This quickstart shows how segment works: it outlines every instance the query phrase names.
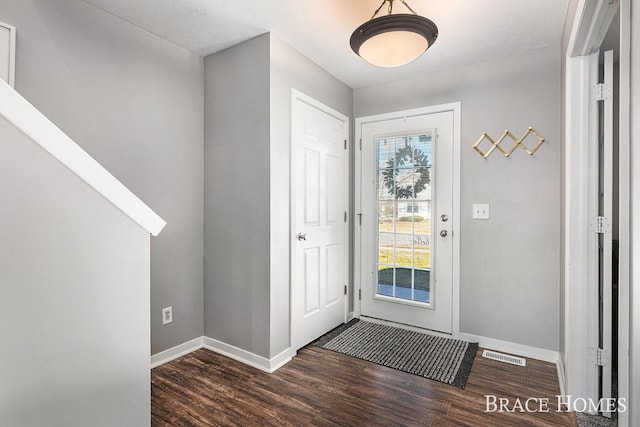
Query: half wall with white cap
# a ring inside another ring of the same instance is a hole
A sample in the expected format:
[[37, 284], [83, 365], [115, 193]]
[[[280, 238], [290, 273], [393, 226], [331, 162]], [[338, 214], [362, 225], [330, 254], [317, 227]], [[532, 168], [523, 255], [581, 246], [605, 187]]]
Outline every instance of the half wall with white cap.
[[0, 425], [106, 425], [150, 425], [149, 365], [150, 337], [150, 235], [157, 235], [165, 225], [164, 221], [6, 83], [0, 80], [0, 299], [0, 322], [2, 382], [12, 387], [0, 387]]

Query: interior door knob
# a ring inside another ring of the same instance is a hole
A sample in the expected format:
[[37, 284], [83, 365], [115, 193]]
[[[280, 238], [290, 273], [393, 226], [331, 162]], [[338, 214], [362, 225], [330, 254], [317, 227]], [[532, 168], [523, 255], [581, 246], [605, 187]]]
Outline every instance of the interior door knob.
[[304, 233], [300, 232], [299, 234], [298, 232], [297, 239], [298, 241], [302, 241], [305, 240], [306, 242], [307, 233]]
[[446, 237], [448, 234], [447, 230], [441, 230], [440, 232], [440, 236], [442, 237]]

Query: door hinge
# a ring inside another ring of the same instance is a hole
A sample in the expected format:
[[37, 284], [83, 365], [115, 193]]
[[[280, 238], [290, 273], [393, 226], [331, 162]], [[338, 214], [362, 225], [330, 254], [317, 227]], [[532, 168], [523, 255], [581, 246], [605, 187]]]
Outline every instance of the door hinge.
[[612, 91], [610, 86], [604, 83], [600, 83], [593, 87], [593, 92], [592, 99], [595, 101], [602, 101], [611, 99], [612, 95]]
[[348, 219], [348, 214], [346, 210], [344, 213], [344, 222], [346, 223]]
[[358, 291], [358, 299], [361, 300], [362, 298], [362, 293], [360, 288]]
[[344, 287], [344, 295], [347, 295], [347, 292], [348, 288], [346, 284]]
[[591, 226], [591, 231], [600, 234], [610, 233], [611, 229], [609, 220], [605, 217], [599, 216], [592, 219]]
[[344, 142], [344, 149], [347, 150], [347, 139], [345, 139]]
[[363, 224], [362, 223], [362, 214], [360, 213], [358, 214], [357, 214], [359, 218], [359, 225]]
[[610, 361], [609, 352], [601, 348], [589, 348], [589, 352], [591, 357], [591, 362], [598, 366], [610, 366]]
[[359, 149], [362, 150], [362, 140], [360, 137], [359, 144]]

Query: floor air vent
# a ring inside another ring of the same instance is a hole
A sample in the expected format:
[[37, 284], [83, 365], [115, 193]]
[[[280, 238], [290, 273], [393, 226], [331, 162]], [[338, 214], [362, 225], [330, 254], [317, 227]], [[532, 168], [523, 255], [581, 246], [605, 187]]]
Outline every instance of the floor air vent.
[[484, 350], [482, 357], [503, 362], [518, 365], [524, 367], [526, 366], [526, 359], [493, 351], [488, 350]]

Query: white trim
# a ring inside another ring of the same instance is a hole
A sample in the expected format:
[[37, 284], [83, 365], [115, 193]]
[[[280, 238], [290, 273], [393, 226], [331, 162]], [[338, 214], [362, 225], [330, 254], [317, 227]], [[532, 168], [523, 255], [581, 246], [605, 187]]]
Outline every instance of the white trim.
[[593, 77], [590, 71], [590, 63], [594, 60], [587, 56], [566, 59], [566, 109], [565, 176], [565, 259], [564, 295], [565, 307], [564, 331], [565, 341], [564, 364], [567, 393], [577, 396], [592, 397], [588, 394], [590, 365], [588, 358], [589, 336], [588, 326], [589, 322], [588, 285], [592, 272], [590, 260], [589, 242], [593, 240], [589, 232], [589, 220], [594, 214], [590, 202], [591, 164], [589, 151], [586, 146], [590, 140], [590, 113], [592, 102], [590, 92]]
[[202, 348], [215, 352], [271, 374], [291, 360], [291, 352], [290, 348], [285, 349], [284, 351], [270, 359], [265, 358], [250, 352], [208, 337], [202, 336], [156, 354], [151, 356], [151, 369], [157, 367]]
[[[453, 149], [453, 193], [452, 232], [451, 236], [453, 249], [452, 264], [452, 301], [451, 314], [452, 330], [451, 337], [458, 338], [460, 331], [460, 246], [461, 214], [460, 210], [461, 194], [461, 102], [450, 103], [437, 105], [356, 118], [355, 123], [355, 138], [356, 144], [360, 144], [362, 128], [364, 124], [407, 117], [417, 116], [452, 111], [454, 124]], [[354, 291], [362, 289], [361, 264], [360, 260], [362, 249], [361, 244], [362, 232], [360, 224], [356, 223], [354, 227]], [[362, 213], [362, 199], [360, 189], [362, 185], [362, 149], [357, 148], [355, 158], [355, 205], [356, 214]], [[354, 298], [354, 317], [360, 317], [361, 313], [360, 301]]]
[[[630, 185], [631, 181], [630, 166], [630, 99], [631, 89], [630, 84], [631, 10], [630, 1], [622, 1], [620, 7], [620, 41], [619, 64], [620, 79], [619, 84], [619, 228], [619, 261], [618, 292], [618, 399], [624, 398], [629, 403], [630, 374], [629, 366], [630, 300], [630, 200]], [[630, 426], [630, 412], [618, 412], [618, 426], [623, 427]]]
[[559, 359], [559, 355], [558, 351], [543, 349], [497, 339], [486, 337], [465, 333], [459, 333], [459, 339], [471, 342], [477, 342], [480, 347], [492, 350], [500, 351], [511, 354], [556, 364]]
[[417, 108], [374, 115], [364, 117], [356, 118], [356, 131], [358, 131], [358, 126], [365, 125], [363, 124], [378, 122], [388, 120], [394, 120], [400, 118], [426, 115], [452, 111], [460, 113], [461, 106], [461, 102], [454, 102], [452, 103], [442, 104], [431, 106]]
[[461, 114], [461, 102], [451, 104], [454, 114], [454, 130], [453, 163], [453, 204], [452, 237], [453, 241], [452, 278], [453, 282], [452, 297], [452, 336], [455, 338], [459, 337], [460, 329], [460, 266], [461, 262], [460, 257], [461, 213]]
[[347, 133], [347, 138], [348, 140], [349, 121], [349, 117], [338, 111], [309, 96], [298, 90], [292, 87], [292, 101], [299, 100], [315, 108], [344, 122]]
[[155, 213], [95, 160], [90, 156], [54, 124], [5, 82], [0, 80], [0, 115], [31, 139], [120, 210], [148, 232], [156, 237], [167, 223]]
[[560, 396], [566, 396], [566, 387], [565, 382], [564, 367], [561, 356], [557, 358], [559, 359], [556, 362], [556, 366], [559, 386], [560, 392]]
[[203, 348], [203, 337], [199, 337], [171, 348], [155, 354], [151, 356], [150, 363], [151, 361], [151, 369], [162, 365], [199, 349]]
[[292, 360], [290, 355], [291, 351], [289, 347], [280, 353], [269, 360], [269, 371], [266, 372], [272, 373]]
[[390, 326], [411, 331], [422, 333], [434, 336], [452, 339], [459, 339], [455, 335], [428, 329], [391, 321], [383, 319], [361, 315], [360, 318], [363, 321], [381, 325]]
[[[619, 228], [620, 244], [620, 267], [618, 379], [619, 383], [618, 397], [628, 399], [628, 343], [629, 322], [628, 311], [629, 259], [628, 246], [629, 224], [628, 212], [629, 194], [628, 188], [629, 172], [629, 60], [630, 6], [628, 2], [599, 2], [580, 0], [573, 24], [568, 51], [566, 74], [566, 106], [565, 201], [565, 304], [565, 312], [563, 376], [567, 394], [596, 399], [599, 395], [597, 369], [588, 357], [590, 347], [597, 347], [598, 325], [597, 320], [598, 298], [596, 285], [597, 263], [593, 262], [597, 249], [587, 221], [593, 217], [597, 201], [598, 167], [596, 153], [598, 116], [591, 98], [591, 87], [597, 79], [597, 51], [617, 9], [621, 3], [620, 99], [620, 215]], [[619, 420], [621, 426], [628, 425], [628, 413], [621, 413]]]
[[9, 70], [8, 83], [11, 87], [15, 87], [15, 80], [16, 46], [16, 28], [6, 23], [0, 22], [0, 26], [6, 28], [10, 31], [9, 61]]
[[585, 56], [597, 52], [601, 45], [619, 6], [619, 2], [603, 1], [594, 1], [580, 0], [573, 25], [567, 52], [569, 57]]
[[[613, 222], [614, 176], [614, 98], [613, 94], [614, 78], [613, 50], [604, 52], [604, 85], [611, 88], [611, 96], [606, 96], [603, 102], [603, 120], [601, 132], [602, 138], [601, 158], [602, 178], [601, 199], [602, 207], [601, 215]], [[601, 262], [602, 287], [599, 304], [602, 322], [601, 333], [602, 349], [612, 357], [613, 333], [613, 272], [614, 268], [613, 261], [613, 230], [603, 233], [602, 240], [602, 251], [604, 255]], [[601, 369], [600, 392], [599, 397], [607, 399], [612, 397], [613, 363], [605, 363]], [[607, 408], [602, 412], [605, 417], [611, 417], [611, 411]]]
[[[292, 87], [291, 92], [290, 153], [290, 163], [289, 168], [291, 180], [290, 193], [290, 242], [293, 242], [293, 236], [297, 235], [296, 226], [296, 204], [293, 180], [295, 176], [295, 145], [292, 137], [293, 133], [294, 119], [297, 115], [296, 106], [296, 101], [300, 101], [343, 122], [347, 147], [344, 163], [345, 180], [344, 187], [344, 205], [347, 212], [347, 220], [344, 224], [344, 235], [345, 251], [344, 258], [345, 266], [344, 285], [348, 286], [345, 296], [343, 321], [347, 324], [349, 315], [349, 303], [351, 296], [349, 289], [349, 281], [351, 266], [349, 261], [350, 235], [350, 216], [349, 212], [350, 200], [350, 151], [352, 144], [350, 136], [350, 118], [338, 111]], [[294, 342], [294, 301], [293, 289], [295, 278], [296, 259], [295, 248], [291, 247], [290, 252], [290, 331], [289, 341], [291, 349], [287, 350], [288, 354], [294, 356], [298, 353]]]
[[203, 339], [203, 347], [209, 350], [233, 359], [268, 373], [272, 373], [291, 360], [291, 350], [289, 347], [279, 354], [270, 359], [268, 359], [245, 350], [205, 336]]
[[[589, 55], [589, 86], [587, 103], [589, 111], [589, 118], [586, 124], [588, 129], [588, 140], [587, 150], [589, 159], [587, 169], [586, 188], [587, 202], [587, 221], [592, 222], [599, 214], [599, 177], [600, 171], [599, 160], [600, 156], [599, 143], [599, 111], [598, 102], [592, 99], [593, 87], [599, 83], [599, 52]], [[598, 235], [590, 230], [591, 223], [583, 232], [587, 234], [587, 280], [586, 284], [587, 304], [587, 316], [582, 325], [587, 330], [587, 349], [598, 348], [600, 329], [598, 315], [600, 307], [599, 280], [600, 269], [599, 264], [599, 254]], [[586, 397], [597, 401], [600, 393], [599, 380], [599, 368], [592, 360], [588, 360], [586, 375], [587, 382]]]
[[353, 317], [359, 318], [361, 314], [361, 306], [360, 302], [361, 288], [361, 262], [362, 240], [362, 228], [361, 224], [362, 212], [362, 193], [361, 189], [362, 183], [362, 163], [361, 159], [362, 153], [362, 145], [361, 130], [362, 124], [360, 118], [355, 118], [355, 127], [354, 148], [355, 152], [354, 159], [355, 164], [354, 177], [354, 232], [353, 273], [354, 280], [353, 285]]

